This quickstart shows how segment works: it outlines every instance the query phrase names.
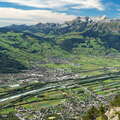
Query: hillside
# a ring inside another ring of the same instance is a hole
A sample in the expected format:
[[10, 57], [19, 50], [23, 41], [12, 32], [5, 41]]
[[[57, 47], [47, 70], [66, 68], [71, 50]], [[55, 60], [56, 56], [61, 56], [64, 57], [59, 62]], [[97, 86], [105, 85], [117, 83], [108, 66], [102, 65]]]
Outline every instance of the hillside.
[[[27, 69], [39, 67], [42, 63], [47, 63], [51, 62], [49, 60], [53, 58], [61, 59], [64, 58], [72, 58], [74, 57], [83, 55], [88, 56], [92, 55], [93, 56], [102, 56], [115, 55], [119, 53], [120, 49], [120, 20], [118, 19], [111, 19], [104, 17], [98, 17], [94, 18], [88, 17], [79, 17], [74, 20], [63, 24], [48, 23], [44, 24], [40, 23], [38, 24], [29, 26], [25, 25], [13, 25], [5, 27], [0, 28], [0, 49], [1, 57], [0, 55], [1, 60], [0, 69], [1, 67], [1, 72], [7, 72], [18, 71], [23, 69]], [[4, 65], [5, 60], [7, 60], [8, 65]]]

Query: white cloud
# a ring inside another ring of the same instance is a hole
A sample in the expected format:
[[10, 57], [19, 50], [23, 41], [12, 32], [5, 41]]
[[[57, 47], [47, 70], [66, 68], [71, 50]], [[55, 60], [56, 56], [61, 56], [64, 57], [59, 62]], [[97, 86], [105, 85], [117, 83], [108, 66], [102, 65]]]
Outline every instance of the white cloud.
[[78, 9], [82, 9], [91, 8], [95, 8], [99, 10], [104, 10], [105, 9], [103, 5], [101, 4], [100, 0], [82, 0], [79, 5], [75, 6], [77, 7], [73, 7], [71, 8]]
[[[15, 23], [16, 24], [35, 24], [39, 22], [55, 22], [64, 23], [62, 22], [70, 20], [76, 17], [74, 15], [70, 15], [63, 13], [53, 12], [49, 10], [23, 10], [12, 8], [0, 8], [0, 26], [7, 25]], [[66, 10], [69, 8], [65, 6], [71, 6], [71, 8], [78, 9], [94, 8], [100, 10], [104, 10], [104, 6], [101, 1], [102, 0], [0, 0], [0, 2], [5, 2], [16, 3], [22, 5], [31, 6], [39, 8], [49, 8], [59, 10]]]
[[60, 13], [54, 12], [47, 10], [23, 10], [12, 8], [0, 8], [0, 24], [1, 26], [11, 24], [35, 24], [41, 22], [45, 23], [48, 22], [54, 22], [58, 23], [56, 22], [63, 23], [64, 21], [68, 21], [71, 20], [75, 18], [76, 17], [72, 15], [68, 15], [64, 13]]
[[101, 1], [102, 0], [0, 0], [0, 2], [8, 2], [15, 3], [23, 5], [36, 7], [41, 8], [65, 8], [66, 5], [74, 5], [74, 4], [78, 6], [74, 7], [76, 9], [90, 8], [94, 8], [100, 10], [104, 10], [104, 6]]

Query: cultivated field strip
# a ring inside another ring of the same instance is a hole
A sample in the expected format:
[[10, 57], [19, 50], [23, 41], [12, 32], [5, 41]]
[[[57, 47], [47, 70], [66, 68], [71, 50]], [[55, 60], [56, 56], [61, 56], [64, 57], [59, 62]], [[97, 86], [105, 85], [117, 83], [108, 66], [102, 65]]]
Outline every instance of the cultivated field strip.
[[[110, 73], [108, 74], [104, 74], [92, 76], [88, 76], [84, 78], [70, 79], [60, 81], [56, 81], [44, 83], [40, 83], [28, 85], [24, 86], [25, 87], [11, 89], [10, 91], [1, 92], [0, 95], [0, 103], [1, 109], [12, 108], [10, 107], [22, 105], [24, 106], [29, 105], [29, 107], [38, 104], [41, 106], [44, 105], [41, 103], [48, 104], [51, 102], [54, 104], [59, 104], [65, 100], [65, 96], [64, 93], [69, 93], [74, 92], [78, 98], [82, 101], [83, 101], [89, 98], [89, 99], [93, 99], [97, 100], [102, 103], [106, 103], [106, 97], [109, 97], [109, 92], [111, 96], [119, 92], [120, 90], [120, 73], [119, 71], [117, 72]], [[102, 95], [100, 98], [99, 95]], [[56, 101], [55, 103], [52, 101]], [[47, 94], [50, 93], [49, 95]], [[56, 97], [57, 95], [57, 99]]]

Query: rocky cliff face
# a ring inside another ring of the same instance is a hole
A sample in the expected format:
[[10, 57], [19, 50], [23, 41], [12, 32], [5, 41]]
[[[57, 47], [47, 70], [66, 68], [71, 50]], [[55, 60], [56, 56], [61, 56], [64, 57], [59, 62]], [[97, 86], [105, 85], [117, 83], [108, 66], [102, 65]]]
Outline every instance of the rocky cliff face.
[[105, 114], [108, 118], [108, 120], [120, 120], [120, 107], [114, 107], [112, 108], [105, 113]]

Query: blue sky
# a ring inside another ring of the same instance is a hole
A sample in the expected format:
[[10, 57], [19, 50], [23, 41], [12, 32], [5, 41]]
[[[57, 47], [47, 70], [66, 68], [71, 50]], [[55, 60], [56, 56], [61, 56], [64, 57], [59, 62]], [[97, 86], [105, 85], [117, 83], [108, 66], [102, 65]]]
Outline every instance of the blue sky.
[[120, 18], [120, 0], [0, 0], [0, 26], [4, 26], [12, 24], [28, 24], [28, 25], [32, 24], [36, 24], [40, 22], [47, 23], [45, 22], [50, 22], [63, 23], [64, 21], [68, 21], [73, 19], [77, 17], [78, 16], [101, 16], [105, 15], [111, 18]]

